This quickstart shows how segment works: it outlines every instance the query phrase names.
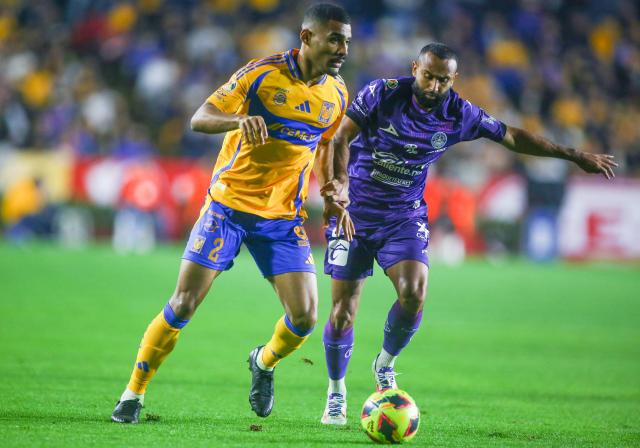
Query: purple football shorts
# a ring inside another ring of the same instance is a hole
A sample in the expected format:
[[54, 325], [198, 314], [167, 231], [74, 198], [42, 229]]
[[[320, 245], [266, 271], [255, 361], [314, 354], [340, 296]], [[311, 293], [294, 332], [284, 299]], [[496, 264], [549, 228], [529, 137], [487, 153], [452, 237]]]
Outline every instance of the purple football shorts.
[[408, 260], [415, 260], [429, 265], [427, 250], [429, 239], [429, 231], [426, 217], [416, 217], [385, 221], [372, 222], [363, 220], [351, 214], [357, 232], [351, 242], [335, 236], [335, 221], [332, 221], [325, 234], [328, 246], [325, 254], [324, 267], [324, 272], [335, 279], [346, 280], [357, 280], [373, 275], [373, 262], [374, 258], [382, 269], [386, 270], [401, 261]]

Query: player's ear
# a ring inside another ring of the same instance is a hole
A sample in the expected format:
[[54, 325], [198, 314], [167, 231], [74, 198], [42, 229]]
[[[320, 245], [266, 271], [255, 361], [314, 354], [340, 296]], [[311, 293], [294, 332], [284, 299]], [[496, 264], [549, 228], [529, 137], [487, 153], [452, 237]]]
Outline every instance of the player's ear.
[[416, 77], [417, 73], [417, 70], [418, 66], [416, 61], [414, 60], [413, 60], [411, 65], [412, 69], [412, 76]]
[[303, 43], [308, 46], [310, 43], [310, 41], [312, 33], [309, 29], [305, 28], [303, 28], [300, 33], [300, 38]]

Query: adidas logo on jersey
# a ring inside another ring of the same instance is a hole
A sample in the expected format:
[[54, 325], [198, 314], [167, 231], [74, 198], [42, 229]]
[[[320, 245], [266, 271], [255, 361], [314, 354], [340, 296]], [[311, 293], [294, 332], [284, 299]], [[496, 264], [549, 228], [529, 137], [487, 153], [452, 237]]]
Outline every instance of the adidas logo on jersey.
[[294, 109], [300, 111], [308, 113], [310, 113], [310, 108], [309, 101], [305, 101], [294, 107]]

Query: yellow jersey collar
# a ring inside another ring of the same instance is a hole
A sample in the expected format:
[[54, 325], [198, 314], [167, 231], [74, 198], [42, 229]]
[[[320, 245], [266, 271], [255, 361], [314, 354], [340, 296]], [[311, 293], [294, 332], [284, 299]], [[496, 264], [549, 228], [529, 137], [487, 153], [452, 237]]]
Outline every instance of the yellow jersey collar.
[[301, 72], [295, 59], [299, 52], [299, 49], [294, 48], [289, 50], [285, 54], [285, 58], [287, 62], [288, 67], [293, 77], [302, 80]]
[[[293, 77], [297, 79], [302, 80], [302, 75], [299, 67], [297, 63], [295, 58], [299, 53], [299, 49], [295, 48], [288, 50], [285, 54], [285, 59], [287, 62], [288, 67]], [[324, 74], [313, 85], [320, 85], [325, 83], [328, 75]]]

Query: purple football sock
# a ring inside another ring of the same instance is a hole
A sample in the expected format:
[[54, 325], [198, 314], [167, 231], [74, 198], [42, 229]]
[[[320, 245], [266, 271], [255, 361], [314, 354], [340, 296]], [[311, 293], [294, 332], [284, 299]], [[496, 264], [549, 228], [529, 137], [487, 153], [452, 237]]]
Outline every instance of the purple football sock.
[[422, 310], [415, 314], [408, 312], [402, 308], [398, 299], [393, 305], [388, 313], [387, 320], [385, 324], [383, 346], [385, 351], [395, 356], [397, 356], [409, 342], [419, 327], [422, 319]]
[[345, 377], [347, 368], [352, 352], [354, 338], [353, 333], [353, 327], [349, 327], [342, 330], [338, 330], [333, 327], [329, 319], [325, 326], [323, 336], [323, 341], [325, 349], [326, 362], [330, 379], [334, 380], [338, 380]]

